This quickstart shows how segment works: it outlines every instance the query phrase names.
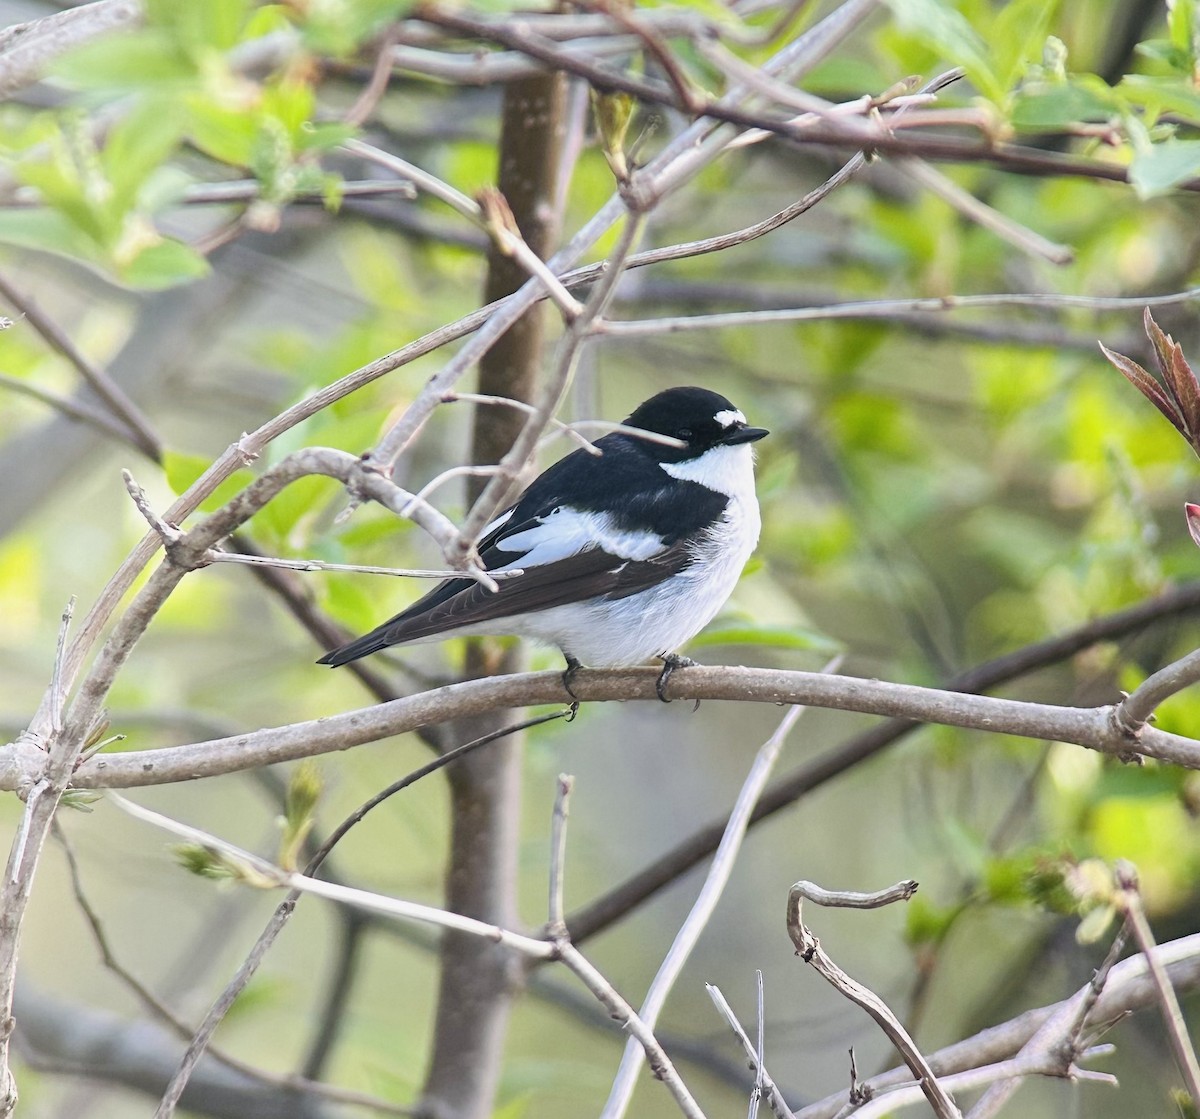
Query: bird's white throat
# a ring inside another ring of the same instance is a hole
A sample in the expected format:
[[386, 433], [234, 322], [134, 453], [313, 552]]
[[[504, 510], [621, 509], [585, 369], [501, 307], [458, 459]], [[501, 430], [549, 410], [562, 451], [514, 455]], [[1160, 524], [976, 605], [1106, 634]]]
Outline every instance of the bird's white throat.
[[673, 478], [697, 483], [740, 502], [756, 504], [753, 469], [754, 459], [752, 448], [747, 444], [715, 446], [695, 458], [676, 463], [660, 463], [661, 468]]

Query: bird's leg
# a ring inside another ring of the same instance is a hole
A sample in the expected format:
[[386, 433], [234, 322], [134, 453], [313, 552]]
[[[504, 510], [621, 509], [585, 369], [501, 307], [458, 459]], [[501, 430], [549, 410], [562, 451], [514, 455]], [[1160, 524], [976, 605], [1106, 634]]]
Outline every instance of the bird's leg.
[[567, 666], [561, 677], [564, 688], [572, 700], [574, 706], [578, 706], [579, 700], [572, 687], [575, 676], [582, 667], [582, 663], [570, 654], [563, 652]]
[[661, 656], [664, 666], [656, 683], [656, 692], [659, 699], [665, 703], [672, 702], [665, 693], [666, 686], [672, 674], [678, 668], [699, 666], [697, 662], [686, 656], [675, 653], [668, 653]]

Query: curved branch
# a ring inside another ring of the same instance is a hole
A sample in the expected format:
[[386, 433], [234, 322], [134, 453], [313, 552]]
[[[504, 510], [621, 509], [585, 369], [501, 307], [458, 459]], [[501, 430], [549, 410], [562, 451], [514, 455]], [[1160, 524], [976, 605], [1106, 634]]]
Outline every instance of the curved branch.
[[1113, 713], [1114, 723], [1126, 734], [1136, 737], [1153, 717], [1154, 710], [1166, 700], [1200, 680], [1200, 651], [1194, 651], [1150, 676], [1118, 705]]

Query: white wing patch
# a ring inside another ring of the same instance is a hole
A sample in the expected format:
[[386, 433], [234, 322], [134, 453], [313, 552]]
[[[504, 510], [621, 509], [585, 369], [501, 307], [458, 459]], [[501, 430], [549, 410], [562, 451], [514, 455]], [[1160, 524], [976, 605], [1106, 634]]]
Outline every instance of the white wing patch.
[[511, 517], [516, 508], [514, 507], [495, 519], [487, 525], [479, 535], [479, 540], [484, 540], [493, 532], [505, 524]]
[[541, 519], [532, 527], [513, 534], [495, 545], [503, 551], [520, 553], [519, 558], [493, 569], [502, 571], [512, 567], [529, 568], [556, 562], [590, 548], [600, 548], [611, 555], [626, 561], [647, 559], [664, 550], [663, 538], [652, 532], [619, 529], [609, 514], [577, 510], [565, 504]]

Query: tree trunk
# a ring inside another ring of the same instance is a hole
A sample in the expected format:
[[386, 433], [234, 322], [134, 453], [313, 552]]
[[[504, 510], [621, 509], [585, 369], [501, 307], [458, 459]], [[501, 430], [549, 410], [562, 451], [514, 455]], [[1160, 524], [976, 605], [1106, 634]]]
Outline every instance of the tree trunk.
[[[433, 1050], [424, 1093], [424, 1112], [439, 1119], [482, 1119], [492, 1112], [511, 1002], [521, 982], [521, 970], [506, 950], [478, 938], [447, 931], [442, 942], [438, 1005]], [[445, 905], [450, 910], [508, 927], [516, 923], [515, 909], [522, 736], [514, 735], [475, 753], [447, 770], [451, 793], [452, 832]], [[557, 183], [565, 120], [566, 82], [562, 74], [544, 74], [510, 84], [505, 90], [498, 181], [526, 241], [542, 259], [550, 255], [559, 227]], [[480, 363], [479, 392], [532, 401], [540, 369], [544, 324], [542, 310], [536, 307], [513, 326]], [[480, 405], [474, 415], [473, 462], [493, 465], [506, 453], [526, 417], [513, 408]], [[464, 668], [468, 678], [519, 670], [521, 653], [483, 641], [471, 643]], [[491, 301], [517, 290], [529, 276], [518, 264], [494, 249], [489, 253], [485, 300]], [[520, 714], [505, 711], [457, 724], [448, 741], [466, 741], [494, 730]]]

